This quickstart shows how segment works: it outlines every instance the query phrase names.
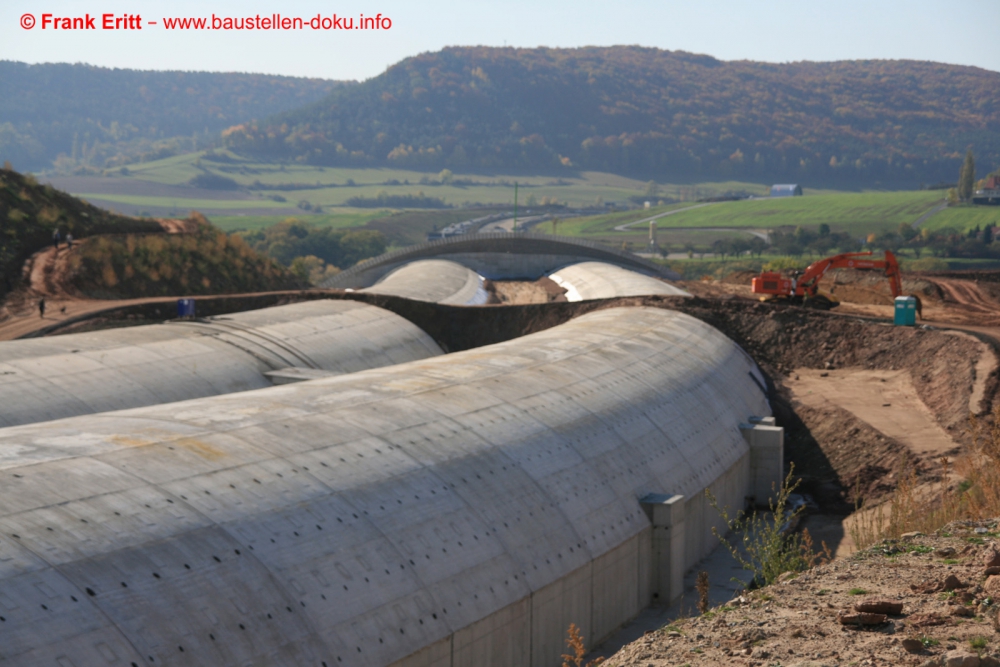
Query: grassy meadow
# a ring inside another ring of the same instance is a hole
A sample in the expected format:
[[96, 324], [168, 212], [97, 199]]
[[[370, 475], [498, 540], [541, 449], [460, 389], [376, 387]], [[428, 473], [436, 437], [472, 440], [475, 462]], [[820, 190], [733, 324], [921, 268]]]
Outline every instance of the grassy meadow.
[[[90, 191], [71, 192], [76, 195], [148, 209], [200, 210], [209, 215], [219, 210], [220, 223], [226, 227], [257, 228], [267, 225], [281, 210], [320, 225], [342, 225], [348, 220], [340, 213], [357, 213], [360, 220], [364, 212], [344, 206], [351, 197], [376, 198], [381, 193], [391, 196], [423, 194], [427, 197], [440, 199], [449, 207], [465, 207], [478, 204], [514, 208], [514, 181], [518, 183], [518, 206], [523, 213], [548, 201], [576, 208], [601, 206], [613, 202], [622, 206], [634, 204], [633, 198], [646, 196], [647, 182], [604, 172], [573, 172], [563, 176], [457, 173], [443, 179], [441, 174], [389, 168], [339, 168], [297, 164], [273, 164], [249, 162], [225, 151], [217, 153], [223, 161], [199, 152], [129, 166], [124, 170], [107, 170], [108, 192]], [[197, 176], [220, 176], [231, 179], [243, 189], [239, 198], [224, 197], [226, 191], [216, 191], [218, 198], [198, 197], [199, 190], [192, 190], [192, 198], [145, 196], [126, 192], [128, 183], [184, 186]], [[659, 193], [647, 198], [655, 205], [660, 198], [690, 201], [734, 191], [765, 193], [767, 185], [733, 181], [682, 185], [660, 185]], [[310, 211], [299, 208], [300, 202], [308, 202]], [[271, 209], [257, 214], [256, 209]], [[323, 213], [312, 212], [318, 206]]]
[[[581, 216], [553, 211], [559, 219], [534, 226], [533, 231], [591, 239], [638, 250], [645, 246], [649, 227], [645, 223], [620, 231], [614, 227], [668, 213], [657, 219], [658, 242], [676, 252], [689, 243], [706, 248], [716, 239], [772, 230], [829, 225], [834, 232], [847, 232], [856, 237], [897, 229], [902, 224], [910, 224], [942, 202], [943, 191], [844, 192], [806, 188], [804, 196], [770, 200], [766, 184], [735, 181], [693, 184], [657, 184], [657, 193], [649, 194], [647, 182], [604, 172], [574, 172], [565, 176], [467, 173], [444, 174], [385, 168], [338, 168], [299, 164], [272, 164], [247, 161], [225, 150], [215, 154], [193, 153], [130, 166], [125, 170], [107, 172], [109, 192], [92, 191], [76, 193], [84, 198], [154, 210], [201, 211], [224, 231], [264, 229], [290, 217], [321, 227], [377, 229], [385, 234], [392, 248], [419, 242], [433, 229], [514, 206], [514, 181], [518, 183], [519, 214], [526, 216], [539, 212], [541, 203], [553, 202], [573, 208], [602, 208], [610, 202], [631, 207], [640, 201], [651, 201], [652, 207]], [[1000, 208], [962, 206], [936, 212], [922, 226], [932, 230], [947, 228], [965, 229], [1000, 223]], [[184, 186], [200, 174], [230, 178], [240, 187], [239, 195], [193, 188], [189, 199], [171, 189], [171, 196], [150, 196], [128, 193], [128, 181], [141, 185]], [[452, 208], [399, 210], [386, 206], [375, 208], [346, 206], [350, 198], [376, 199], [381, 192], [388, 196], [419, 195], [439, 199]], [[734, 192], [753, 194], [759, 198], [697, 205], [697, 200]]]
[[954, 207], [950, 207], [934, 214], [920, 226], [932, 230], [938, 230], [950, 228], [965, 231], [977, 227], [983, 228], [989, 225], [1000, 226], [1000, 207], [994, 206], [978, 206], [965, 205]]
[[746, 227], [758, 229], [773, 229], [781, 227], [816, 227], [826, 222], [834, 232], [844, 231], [856, 235], [897, 229], [901, 223], [911, 224], [941, 201], [941, 194], [933, 191], [904, 191], [822, 194], [773, 199], [759, 199], [719, 203], [682, 212], [658, 220], [658, 227], [665, 228], [694, 227]]
[[387, 217], [395, 211], [388, 209], [364, 209], [348, 208], [336, 209], [336, 212], [328, 212], [320, 214], [314, 214], [293, 208], [285, 215], [212, 215], [210, 211], [207, 214], [213, 224], [226, 232], [239, 231], [250, 231], [272, 226], [291, 217], [305, 221], [316, 226], [338, 228], [364, 227], [369, 221]]

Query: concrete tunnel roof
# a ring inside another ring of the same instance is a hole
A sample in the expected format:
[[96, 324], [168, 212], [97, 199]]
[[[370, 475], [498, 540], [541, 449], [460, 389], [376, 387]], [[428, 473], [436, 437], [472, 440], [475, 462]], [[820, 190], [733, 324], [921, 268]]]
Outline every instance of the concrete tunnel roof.
[[568, 265], [547, 276], [566, 290], [566, 299], [572, 302], [585, 300], [635, 296], [654, 295], [691, 296], [688, 292], [662, 280], [602, 262], [591, 261]]
[[373, 286], [356, 291], [369, 293], [386, 294], [423, 301], [454, 305], [480, 305], [487, 302], [489, 294], [485, 291], [483, 278], [473, 271], [457, 263], [445, 260], [436, 259], [411, 262], [393, 270], [384, 276]]
[[463, 265], [487, 279], [496, 280], [534, 280], [568, 264], [589, 261], [601, 261], [642, 273], [659, 276], [672, 280], [679, 280], [681, 276], [665, 266], [651, 262], [631, 253], [611, 248], [596, 242], [572, 237], [519, 233], [470, 234], [432, 241], [389, 252], [358, 264], [321, 282], [320, 287], [357, 289], [372, 286], [383, 276], [399, 266], [422, 259], [446, 259]]
[[0, 345], [0, 427], [268, 387], [273, 383], [264, 373], [290, 367], [319, 370], [331, 373], [349, 373], [443, 354], [439, 346], [421, 329], [392, 312], [362, 303], [339, 300], [319, 300], [204, 319], [5, 342]]
[[[361, 292], [393, 295], [417, 300], [459, 305], [479, 305], [487, 302], [488, 297], [482, 276], [458, 263], [447, 260], [437, 259], [411, 262], [394, 269], [379, 280], [374, 286], [357, 290]], [[662, 280], [608, 263], [591, 261], [566, 265], [548, 276], [567, 290], [566, 298], [570, 301], [662, 294], [668, 295], [691, 296], [687, 292]]]
[[[9, 665], [387, 665], [474, 624], [579, 569], [650, 525], [637, 500], [648, 493], [699, 493], [748, 451], [737, 425], [751, 414], [770, 414], [754, 362], [732, 341], [699, 320], [666, 309], [634, 308], [600, 310], [548, 330], [493, 346], [341, 376], [230, 395], [1, 429], [0, 440], [0, 654]], [[577, 611], [569, 598], [554, 598], [545, 618], [557, 631], [549, 662], [558, 659], [565, 627]], [[501, 634], [482, 638], [470, 631], [461, 650], [500, 651]]]

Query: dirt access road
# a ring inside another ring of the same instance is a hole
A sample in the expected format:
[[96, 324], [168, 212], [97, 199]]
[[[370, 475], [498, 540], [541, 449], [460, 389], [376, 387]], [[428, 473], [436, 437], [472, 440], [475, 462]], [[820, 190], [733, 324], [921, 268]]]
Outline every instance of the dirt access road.
[[[68, 284], [67, 277], [70, 271], [70, 257], [84, 244], [89, 242], [89, 238], [76, 241], [72, 250], [64, 243], [57, 248], [49, 246], [35, 253], [25, 264], [23, 271], [27, 284], [9, 295], [7, 299], [0, 307], [0, 340], [16, 339], [57, 324], [111, 308], [142, 303], [171, 303], [176, 301], [176, 297], [168, 297], [116, 300], [104, 300], [87, 298], [79, 294]], [[160, 219], [159, 223], [168, 234], [191, 233], [197, 229], [197, 223], [190, 220]], [[44, 317], [40, 316], [38, 304], [44, 296], [46, 305]]]

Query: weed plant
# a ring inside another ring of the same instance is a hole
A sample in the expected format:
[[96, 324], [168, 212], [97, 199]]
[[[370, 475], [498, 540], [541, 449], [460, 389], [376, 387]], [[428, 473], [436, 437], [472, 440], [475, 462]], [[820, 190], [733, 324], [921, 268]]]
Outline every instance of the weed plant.
[[562, 655], [562, 667], [596, 667], [604, 662], [604, 658], [597, 658], [585, 663], [583, 661], [586, 651], [584, 642], [584, 638], [579, 629], [573, 622], [568, 626], [566, 644], [570, 653]]
[[709, 606], [709, 590], [710, 592], [709, 576], [707, 571], [700, 571], [697, 577], [696, 586], [699, 596], [698, 608], [700, 613], [703, 615], [708, 612]]
[[730, 542], [713, 526], [713, 533], [729, 550], [742, 567], [753, 574], [750, 587], [758, 587], [772, 584], [782, 573], [804, 571], [833, 558], [825, 542], [817, 552], [807, 529], [799, 533], [789, 531], [787, 527], [794, 524], [805, 507], [800, 506], [789, 511], [789, 497], [799, 485], [799, 480], [794, 480], [794, 465], [779, 488], [773, 489], [775, 493], [769, 505], [769, 512], [738, 513], [732, 518], [727, 508], [721, 508], [710, 491], [706, 489], [706, 495], [710, 504], [725, 522], [728, 529], [739, 536], [739, 546]]

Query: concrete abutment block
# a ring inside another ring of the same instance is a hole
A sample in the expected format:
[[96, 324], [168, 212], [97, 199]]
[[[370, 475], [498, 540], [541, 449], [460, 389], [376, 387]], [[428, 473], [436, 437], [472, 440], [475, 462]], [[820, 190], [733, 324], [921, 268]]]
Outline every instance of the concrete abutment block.
[[784, 480], [784, 428], [773, 425], [774, 418], [751, 418], [749, 423], [740, 425], [741, 432], [750, 447], [750, 483], [749, 494], [757, 506], [767, 506], [774, 499]]
[[654, 604], [669, 605], [683, 594], [683, 577], [685, 569], [685, 504], [683, 495], [650, 494], [639, 500], [652, 524], [652, 543], [653, 555], [651, 571], [652, 595]]

